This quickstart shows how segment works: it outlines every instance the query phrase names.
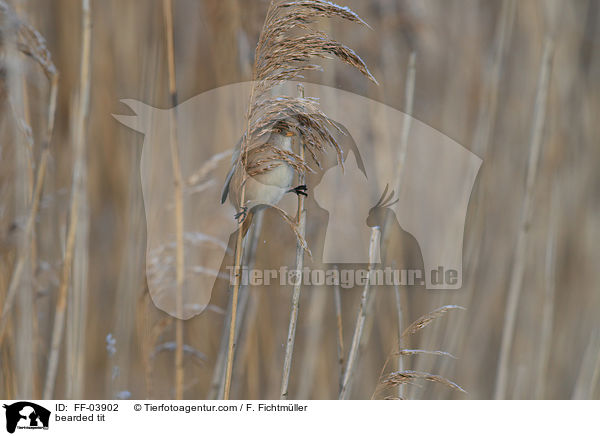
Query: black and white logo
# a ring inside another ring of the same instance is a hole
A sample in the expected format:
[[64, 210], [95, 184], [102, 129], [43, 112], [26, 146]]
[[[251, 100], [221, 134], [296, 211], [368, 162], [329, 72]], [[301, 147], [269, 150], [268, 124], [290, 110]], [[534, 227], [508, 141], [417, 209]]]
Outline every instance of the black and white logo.
[[45, 408], [34, 403], [25, 401], [21, 401], [8, 405], [4, 404], [6, 419], [6, 430], [10, 433], [14, 433], [16, 429], [48, 429], [51, 412]]

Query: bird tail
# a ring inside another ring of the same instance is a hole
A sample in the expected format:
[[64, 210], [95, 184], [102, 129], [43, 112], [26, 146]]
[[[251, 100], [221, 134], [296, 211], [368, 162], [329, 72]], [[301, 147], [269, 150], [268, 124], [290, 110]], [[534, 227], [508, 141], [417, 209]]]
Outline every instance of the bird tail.
[[245, 237], [252, 223], [254, 212], [253, 210], [248, 211], [248, 212], [246, 217], [242, 224], [242, 237]]

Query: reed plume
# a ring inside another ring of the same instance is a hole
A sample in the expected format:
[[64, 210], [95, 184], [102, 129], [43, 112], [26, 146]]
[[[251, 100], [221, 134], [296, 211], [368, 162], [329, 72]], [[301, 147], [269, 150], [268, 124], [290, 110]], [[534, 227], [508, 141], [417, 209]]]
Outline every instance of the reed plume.
[[[350, 9], [322, 0], [288, 1], [274, 0], [270, 4], [256, 49], [253, 73], [253, 83], [246, 118], [246, 129], [242, 137], [239, 155], [235, 163], [244, 169], [239, 207], [243, 208], [245, 204], [245, 181], [249, 178], [268, 172], [282, 165], [289, 165], [297, 174], [299, 180], [303, 180], [307, 171], [313, 171], [306, 159], [309, 154], [313, 164], [321, 169], [320, 156], [328, 149], [334, 149], [339, 165], [343, 167], [343, 155], [336, 138], [342, 131], [320, 108], [316, 99], [304, 96], [302, 92], [297, 96], [273, 96], [274, 88], [281, 83], [300, 79], [305, 71], [323, 70], [321, 66], [310, 62], [316, 58], [336, 58], [355, 68], [373, 82], [377, 83], [364, 62], [353, 50], [312, 27], [317, 19], [337, 17], [367, 26], [365, 22]], [[281, 393], [282, 398], [286, 398], [290, 372], [300, 286], [294, 292]], [[224, 398], [229, 398], [234, 348], [237, 298], [239, 291], [239, 276], [233, 287], [232, 310]], [[294, 220], [283, 210], [274, 205], [269, 205], [277, 210], [294, 231], [300, 250], [310, 252], [304, 238], [305, 217], [301, 219], [303, 202], [299, 201], [298, 219]], [[299, 136], [299, 152], [284, 150], [264, 139], [284, 131], [293, 131]], [[240, 223], [236, 245], [235, 271], [240, 271], [243, 239], [243, 223]], [[297, 264], [302, 265], [301, 254], [297, 254]]]
[[44, 38], [40, 33], [25, 21], [20, 18], [4, 1], [0, 1], [0, 49], [1, 57], [5, 57], [5, 52], [9, 45], [14, 44], [21, 53], [31, 58], [41, 67], [45, 74], [50, 79], [56, 75], [56, 69], [53, 63]]
[[[365, 22], [349, 9], [323, 0], [311, 0], [291, 2], [273, 1], [270, 5], [256, 50], [252, 89], [247, 114], [247, 128], [243, 138], [240, 158], [249, 178], [285, 163], [291, 165], [298, 173], [310, 170], [308, 163], [294, 152], [285, 152], [261, 141], [267, 133], [275, 133], [280, 129], [297, 129], [306, 150], [314, 164], [320, 167], [319, 155], [329, 147], [337, 152], [338, 162], [342, 164], [342, 151], [334, 135], [342, 133], [338, 126], [320, 110], [317, 99], [301, 96], [273, 96], [271, 92], [278, 84], [303, 78], [302, 73], [322, 69], [320, 65], [308, 63], [315, 58], [336, 58], [357, 69], [373, 82], [377, 82], [361, 58], [350, 48], [311, 27], [318, 17], [330, 18], [338, 17], [367, 26]], [[259, 147], [273, 151], [273, 156], [258, 162], [248, 160], [249, 151]], [[293, 29], [305, 32], [298, 36], [291, 36]]]
[[[39, 209], [49, 155], [49, 145], [53, 134], [58, 88], [58, 74], [45, 41], [41, 34], [19, 17], [4, 1], [0, 0], [0, 94], [4, 93], [5, 82], [7, 74], [6, 58], [14, 47], [21, 53], [33, 59], [39, 66], [47, 77], [50, 87], [49, 99], [47, 109], [46, 129], [41, 144], [41, 153], [37, 167], [34, 187], [30, 201], [30, 207], [23, 235], [23, 240], [30, 248], [34, 243], [34, 230], [36, 217]], [[17, 259], [3, 305], [2, 313], [0, 317], [0, 347], [4, 339], [8, 318], [26, 265], [28, 250], [23, 250]]]
[[391, 354], [385, 361], [380, 377], [379, 383], [376, 388], [372, 398], [393, 388], [397, 388], [398, 397], [392, 396], [386, 396], [385, 399], [404, 399], [402, 387], [406, 385], [414, 384], [418, 379], [440, 384], [465, 394], [467, 392], [457, 384], [442, 376], [423, 371], [419, 371], [410, 369], [405, 369], [402, 361], [397, 371], [393, 371], [384, 376], [384, 373], [388, 365], [391, 356], [396, 356], [400, 358], [418, 355], [425, 355], [445, 357], [456, 359], [453, 355], [447, 352], [439, 350], [434, 350], [414, 349], [404, 348], [404, 343], [408, 342], [408, 338], [428, 326], [434, 321], [442, 317], [448, 312], [452, 310], [459, 309], [464, 310], [463, 307], [455, 305], [447, 305], [436, 309], [420, 317], [410, 324], [400, 335], [398, 343], [398, 350]]

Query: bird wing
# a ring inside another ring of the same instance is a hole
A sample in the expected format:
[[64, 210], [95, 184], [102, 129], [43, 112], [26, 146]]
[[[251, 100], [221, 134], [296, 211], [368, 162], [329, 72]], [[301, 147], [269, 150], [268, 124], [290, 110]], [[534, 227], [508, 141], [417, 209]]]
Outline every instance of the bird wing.
[[221, 197], [221, 204], [224, 204], [228, 196], [230, 183], [234, 173], [235, 169], [235, 165], [234, 163], [229, 171], [226, 178]]
[[227, 198], [229, 191], [229, 187], [236, 167], [237, 161], [239, 157], [242, 139], [240, 139], [236, 145], [232, 154], [231, 167], [226, 177], [225, 183], [222, 191], [221, 200], [221, 204], [224, 204]]

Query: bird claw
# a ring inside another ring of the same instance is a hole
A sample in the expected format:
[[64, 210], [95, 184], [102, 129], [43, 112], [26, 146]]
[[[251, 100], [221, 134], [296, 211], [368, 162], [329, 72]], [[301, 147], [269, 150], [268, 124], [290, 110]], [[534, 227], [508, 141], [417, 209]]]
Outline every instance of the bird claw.
[[306, 197], [308, 196], [307, 192], [307, 186], [305, 185], [300, 185], [288, 191], [289, 192], [293, 192], [297, 194], [298, 195], [302, 195]]
[[242, 207], [241, 211], [235, 214], [234, 217], [237, 220], [238, 224], [242, 223], [246, 218], [247, 216], [248, 208], [246, 207]]

